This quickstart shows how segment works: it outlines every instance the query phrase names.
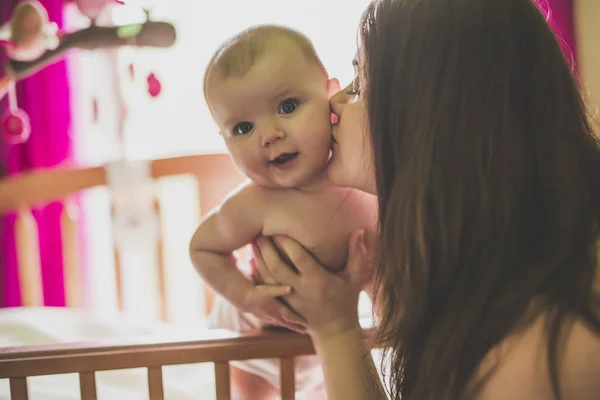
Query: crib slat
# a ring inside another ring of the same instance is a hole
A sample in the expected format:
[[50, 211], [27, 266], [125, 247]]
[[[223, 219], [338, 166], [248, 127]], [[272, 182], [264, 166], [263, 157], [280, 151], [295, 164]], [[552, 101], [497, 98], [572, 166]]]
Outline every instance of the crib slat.
[[295, 400], [295, 394], [296, 390], [295, 388], [294, 359], [292, 358], [283, 358], [279, 360], [280, 362], [280, 380], [281, 400]]
[[115, 280], [117, 303], [118, 310], [121, 312], [124, 312], [124, 302], [123, 287], [123, 283], [121, 263], [121, 258], [119, 254], [118, 250], [115, 245], [113, 249], [114, 258], [115, 274]]
[[95, 376], [95, 372], [83, 372], [79, 374], [80, 388], [81, 400], [97, 400], [97, 396]]
[[216, 396], [217, 400], [231, 400], [231, 392], [229, 363], [225, 362], [220, 363], [215, 363], [215, 374], [216, 392]]
[[10, 378], [10, 386], [11, 400], [28, 400], [28, 395], [27, 378]]
[[43, 301], [39, 245], [37, 222], [29, 210], [19, 210], [15, 226], [15, 231], [19, 268], [19, 282], [23, 306], [43, 306]]
[[[118, 310], [121, 312], [124, 312], [124, 294], [122, 270], [121, 263], [121, 258], [117, 246], [113, 243], [113, 252], [115, 272], [115, 280], [117, 303]], [[113, 204], [111, 207], [111, 219], [114, 218], [115, 209]]]
[[155, 199], [153, 203], [155, 213], [156, 213], [159, 225], [158, 228], [159, 235], [157, 245], [157, 265], [158, 269], [157, 273], [158, 283], [159, 313], [161, 320], [168, 321], [166, 283], [166, 268], [164, 260], [164, 242], [162, 239], [162, 228], [160, 224], [161, 218], [161, 208], [158, 199]]
[[148, 371], [149, 398], [151, 400], [163, 400], [164, 398], [163, 384], [162, 371], [162, 367], [151, 367], [147, 369]]
[[77, 239], [77, 227], [76, 223], [77, 217], [77, 209], [72, 199], [66, 199], [64, 203], [60, 221], [61, 225], [65, 279], [65, 291], [67, 306], [74, 308], [79, 308], [83, 307], [83, 294], [82, 290], [83, 286]]

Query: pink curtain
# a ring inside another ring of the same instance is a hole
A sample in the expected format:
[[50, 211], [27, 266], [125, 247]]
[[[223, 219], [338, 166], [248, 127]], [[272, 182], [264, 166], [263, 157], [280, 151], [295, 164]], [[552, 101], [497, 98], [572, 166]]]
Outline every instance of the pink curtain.
[[577, 53], [575, 37], [575, 32], [574, 9], [573, 0], [537, 0], [539, 7], [545, 15], [549, 15], [548, 21], [552, 29], [559, 40], [564, 53], [568, 61], [572, 63], [573, 70], [576, 72], [577, 68]]
[[[72, 155], [70, 95], [65, 61], [50, 66], [17, 84], [18, 105], [30, 115], [32, 133], [26, 144], [10, 145], [0, 140], [1, 168], [0, 173], [10, 174], [41, 167], [51, 167], [70, 160]], [[60, 220], [62, 204], [54, 203], [33, 211], [38, 224], [43, 286], [44, 304], [50, 306], [65, 306], [65, 298]], [[15, 215], [4, 215], [0, 221], [1, 246], [0, 263], [2, 270], [2, 291], [0, 300], [4, 307], [17, 306], [21, 305], [14, 231]], [[56, 22], [61, 29], [63, 25], [63, 0], [40, 0], [48, 12], [50, 20]], [[8, 21], [18, 0], [1, 0], [0, 5], [0, 24]], [[1, 51], [0, 74], [4, 75], [5, 54]], [[4, 112], [7, 106], [5, 98], [0, 106], [0, 112]]]

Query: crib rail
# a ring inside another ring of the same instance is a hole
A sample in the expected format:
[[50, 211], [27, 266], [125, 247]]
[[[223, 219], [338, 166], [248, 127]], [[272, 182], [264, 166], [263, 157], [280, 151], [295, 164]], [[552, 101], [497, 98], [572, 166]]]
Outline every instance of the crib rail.
[[[309, 337], [291, 333], [277, 332], [229, 333], [214, 337], [216, 331], [205, 331], [202, 338], [173, 338], [157, 337], [125, 343], [86, 343], [6, 348], [0, 350], [0, 379], [9, 379], [12, 400], [28, 400], [28, 377], [72, 373], [79, 373], [80, 395], [83, 400], [97, 399], [96, 371], [146, 368], [148, 391], [151, 400], [164, 399], [163, 366], [209, 362], [214, 363], [216, 392], [218, 400], [230, 398], [229, 362], [241, 360], [273, 358], [280, 359], [281, 399], [295, 399], [294, 357], [315, 353]], [[0, 213], [15, 212], [17, 216], [15, 227], [22, 304], [28, 306], [42, 306], [42, 286], [37, 225], [30, 209], [58, 200], [62, 202], [63, 209], [60, 221], [62, 237], [67, 307], [82, 307], [81, 267], [78, 256], [76, 207], [72, 207], [72, 196], [83, 190], [109, 185], [105, 167], [84, 168], [53, 168], [28, 172], [0, 180]], [[222, 198], [245, 179], [235, 166], [227, 154], [190, 156], [151, 160], [150, 165], [152, 178], [158, 179], [180, 175], [193, 175], [198, 185], [200, 216], [219, 204]], [[164, 281], [163, 238], [159, 237], [156, 246], [158, 262], [156, 274], [159, 282], [158, 293], [161, 319], [168, 320]], [[123, 312], [123, 294], [127, 289], [121, 280], [122, 268], [118, 251], [115, 247], [115, 271], [118, 308]], [[159, 216], [164, 210], [157, 196], [155, 200], [155, 210]], [[210, 295], [205, 303], [210, 309]]]
[[[7, 177], [0, 181], [0, 215], [11, 211], [16, 213], [15, 229], [21, 297], [21, 303], [26, 306], [42, 306], [43, 302], [37, 225], [32, 213], [33, 208], [55, 201], [61, 201], [63, 205], [61, 223], [66, 303], [68, 307], [79, 308], [83, 306], [81, 268], [79, 260], [77, 238], [77, 219], [72, 196], [85, 190], [109, 185], [105, 166], [83, 168], [61, 167], [34, 170]], [[245, 178], [237, 169], [227, 154], [205, 154], [151, 160], [150, 165], [151, 176], [157, 180], [180, 175], [189, 175], [194, 176], [199, 189], [199, 200], [200, 216], [206, 213], [220, 202], [224, 196], [241, 183]], [[163, 238], [159, 237], [155, 247], [158, 263], [156, 273], [158, 284], [158, 316], [165, 321], [169, 320], [165, 281], [166, 267], [163, 255]], [[127, 289], [123, 285], [121, 259], [118, 249], [114, 247], [114, 256], [116, 287], [116, 302], [120, 311], [124, 311], [124, 293]], [[206, 312], [210, 309], [212, 302], [212, 293], [207, 286], [205, 292]], [[154, 208], [160, 219], [162, 208], [158, 198], [154, 198]]]
[[[61, 167], [34, 170], [7, 177], [0, 180], [0, 214], [13, 210], [25, 209], [56, 200], [62, 199], [75, 192], [107, 184], [107, 178], [105, 168], [101, 166], [84, 168]], [[241, 174], [233, 164], [229, 156], [224, 154], [206, 154], [151, 160], [151, 174], [155, 178], [185, 174], [193, 174], [203, 181], [219, 181], [225, 177], [236, 175], [241, 178]], [[221, 190], [218, 194], [222, 196]]]
[[150, 337], [135, 343], [84, 343], [6, 348], [0, 354], [0, 379], [10, 379], [11, 400], [28, 400], [27, 378], [33, 376], [72, 373], [79, 373], [81, 400], [97, 399], [95, 372], [119, 369], [140, 368], [147, 368], [148, 384], [148, 392], [151, 400], [160, 400], [164, 398], [163, 390], [162, 371], [163, 366], [211, 362], [215, 364], [215, 387], [218, 400], [230, 398], [229, 362], [233, 361], [262, 358], [275, 358], [280, 360], [281, 399], [294, 399], [295, 394], [294, 371], [294, 357], [314, 354], [314, 348], [309, 337], [287, 332], [249, 332], [242, 334], [226, 331], [212, 331], [212, 337], [201, 340], [177, 339], [166, 339], [162, 337]]

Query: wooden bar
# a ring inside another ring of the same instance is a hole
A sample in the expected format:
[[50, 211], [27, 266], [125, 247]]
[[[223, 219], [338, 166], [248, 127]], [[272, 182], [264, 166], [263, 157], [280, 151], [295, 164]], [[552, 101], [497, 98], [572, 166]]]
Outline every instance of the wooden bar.
[[148, 376], [148, 380], [149, 400], [164, 400], [163, 380], [162, 373], [162, 369], [159, 365], [159, 367], [153, 367], [147, 368]]
[[115, 272], [115, 279], [117, 302], [117, 307], [120, 312], [124, 312], [124, 297], [122, 269], [121, 264], [121, 259], [117, 247], [113, 245], [114, 262]]
[[17, 219], [15, 223], [15, 235], [17, 251], [19, 280], [22, 302], [22, 306], [43, 306], [43, 290], [41, 274], [41, 264], [39, 248], [39, 239], [37, 222], [29, 209], [20, 209], [17, 214]]
[[[122, 267], [121, 263], [121, 259], [117, 245], [113, 240], [114, 273], [115, 275], [115, 283], [116, 295], [117, 309], [121, 312], [125, 312], [124, 299], [124, 288]], [[115, 209], [114, 204], [111, 204], [111, 211], [110, 209], [111, 220], [115, 219], [114, 218]]]
[[157, 258], [157, 272], [159, 316], [162, 321], [168, 322], [167, 290], [166, 285], [167, 276], [166, 271], [166, 267], [164, 257], [164, 242], [162, 238], [161, 213], [161, 209], [159, 201], [155, 198], [153, 202], [153, 206], [158, 220], [158, 240], [156, 244]]
[[97, 392], [96, 387], [95, 372], [83, 372], [79, 374], [80, 392], [81, 396], [81, 400], [97, 400]]
[[279, 360], [280, 362], [280, 380], [281, 400], [295, 400], [295, 394], [296, 390], [295, 385], [295, 381], [294, 358], [283, 358]]
[[231, 400], [231, 390], [230, 377], [229, 362], [215, 362], [215, 374], [216, 396], [217, 400]]
[[[27, 208], [61, 199], [72, 193], [108, 184], [104, 166], [85, 168], [70, 168], [64, 167], [41, 168], [9, 176], [0, 180], [0, 213], [23, 208]], [[209, 180], [217, 183], [225, 177], [227, 182], [221, 185], [220, 193], [224, 190], [228, 192], [236, 186], [228, 187], [232, 177], [240, 184], [245, 178], [233, 163], [229, 154], [204, 154], [152, 160], [151, 167], [151, 173], [154, 178], [187, 174], [195, 175], [203, 180]]]
[[208, 338], [204, 340], [178, 340], [168, 337], [149, 338], [145, 342], [140, 338], [137, 343], [128, 342], [124, 343], [68, 343], [56, 345], [17, 347], [5, 347], [0, 355], [0, 379], [56, 374], [102, 371], [106, 370], [164, 366], [208, 362], [228, 362], [234, 360], [241, 360], [271, 358], [288, 358], [316, 354], [309, 336], [288, 332], [269, 332], [255, 331], [242, 334], [223, 330], [215, 331], [208, 330], [204, 333]]
[[62, 237], [63, 257], [65, 284], [66, 305], [71, 308], [83, 308], [83, 287], [84, 287], [80, 262], [80, 256], [77, 235], [78, 237], [77, 228], [78, 212], [76, 204], [71, 198], [67, 198], [64, 202], [60, 220]]
[[10, 378], [10, 388], [11, 400], [28, 400], [29, 396], [28, 395], [28, 391], [27, 382], [26, 378], [20, 377]]
[[74, 169], [65, 167], [61, 168], [54, 167], [52, 168], [42, 168], [8, 176], [0, 180], [0, 213], [25, 208], [30, 208], [64, 198], [69, 194], [94, 187], [106, 185], [106, 177], [103, 167], [97, 167], [81, 169]]

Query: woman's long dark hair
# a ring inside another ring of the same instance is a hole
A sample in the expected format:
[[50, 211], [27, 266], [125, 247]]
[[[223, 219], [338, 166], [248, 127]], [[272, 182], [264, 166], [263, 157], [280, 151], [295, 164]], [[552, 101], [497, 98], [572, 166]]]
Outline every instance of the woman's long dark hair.
[[530, 0], [376, 0], [364, 14], [361, 29], [364, 93], [368, 106], [379, 200], [381, 241], [380, 264], [376, 278], [376, 302], [379, 313], [379, 339], [389, 347], [391, 370], [389, 390], [394, 400], [431, 400], [470, 398], [476, 385], [473, 379], [484, 357], [507, 336], [529, 326], [539, 316], [546, 317], [547, 346], [554, 395], [560, 397], [557, 360], [563, 328], [578, 317], [599, 333], [598, 296], [592, 291], [597, 269], [597, 248], [600, 218], [600, 151], [577, 84], [557, 42], [541, 13]]

